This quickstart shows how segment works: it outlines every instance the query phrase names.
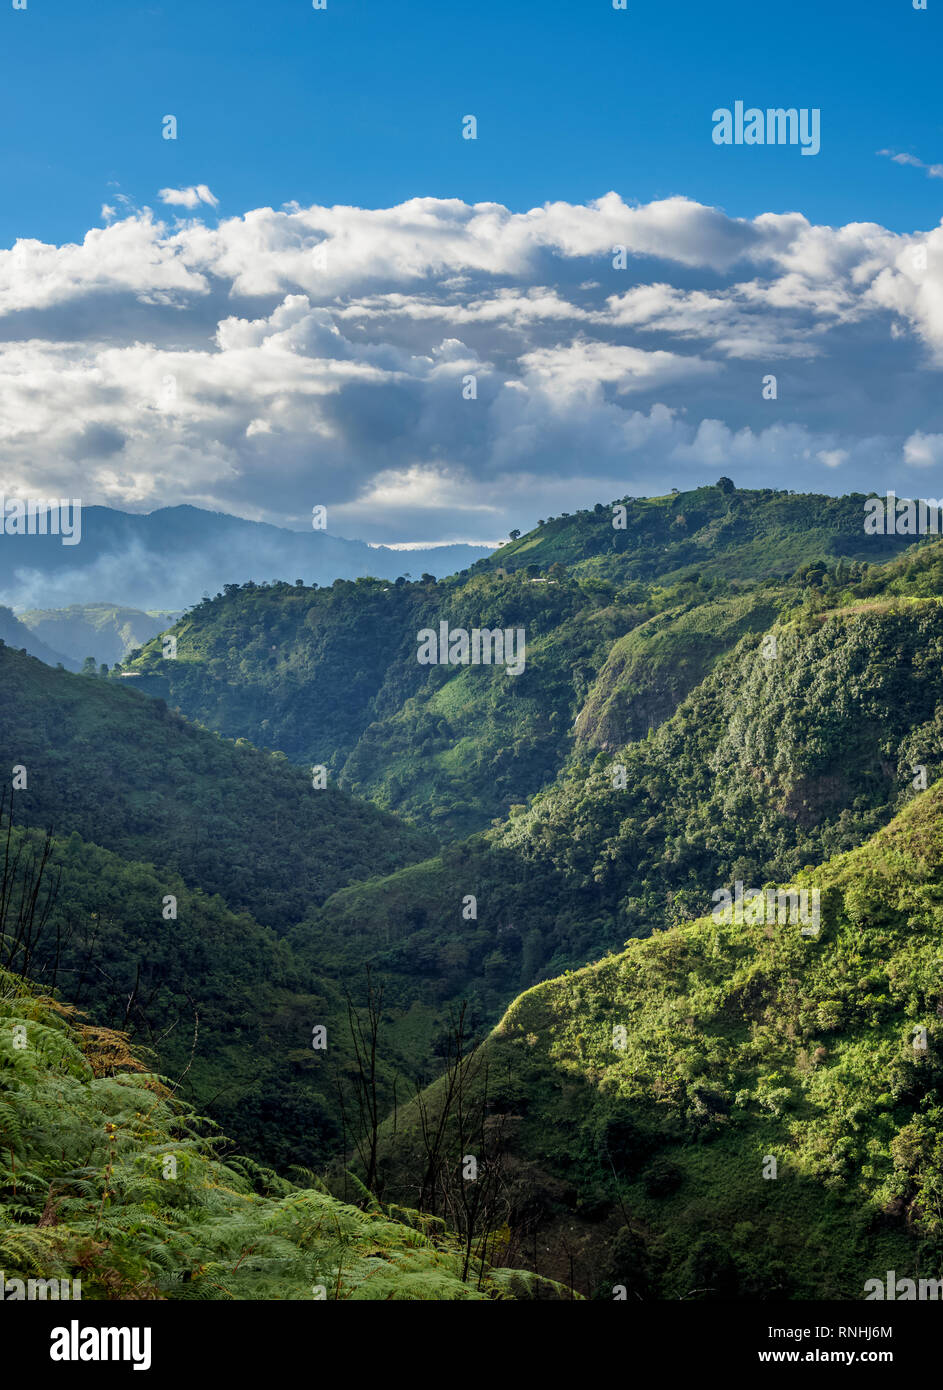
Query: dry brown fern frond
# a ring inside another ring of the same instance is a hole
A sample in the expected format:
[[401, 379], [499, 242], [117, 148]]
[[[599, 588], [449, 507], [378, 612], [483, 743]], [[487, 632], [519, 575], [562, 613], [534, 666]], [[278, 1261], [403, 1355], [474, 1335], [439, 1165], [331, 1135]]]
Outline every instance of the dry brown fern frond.
[[90, 1025], [78, 1025], [77, 1032], [79, 1045], [95, 1077], [112, 1075], [119, 1071], [131, 1071], [145, 1074], [150, 1070], [131, 1050], [128, 1034], [116, 1030]]

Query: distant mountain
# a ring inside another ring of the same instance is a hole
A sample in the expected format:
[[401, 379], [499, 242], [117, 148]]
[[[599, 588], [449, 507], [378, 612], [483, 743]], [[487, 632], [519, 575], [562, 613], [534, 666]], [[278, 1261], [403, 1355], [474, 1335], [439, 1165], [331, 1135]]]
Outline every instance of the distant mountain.
[[37, 634], [15, 616], [10, 608], [0, 606], [0, 641], [6, 645], [19, 650], [25, 649], [29, 654], [52, 666], [60, 664], [71, 670], [77, 670], [79, 664], [60, 651], [52, 648]]
[[364, 576], [392, 579], [404, 574], [446, 576], [488, 554], [487, 548], [459, 544], [404, 552], [346, 539], [318, 530], [298, 532], [189, 506], [163, 508], [147, 514], [132, 514], [98, 506], [82, 508], [80, 543], [66, 546], [59, 535], [0, 535], [0, 601], [18, 609], [59, 608], [74, 604], [100, 603], [104, 598], [143, 610], [181, 609], [198, 601], [204, 592], [215, 593], [226, 583], [301, 578], [307, 583], [330, 584], [336, 579]]
[[[79, 665], [89, 656], [93, 656], [98, 664], [112, 664], [122, 661], [130, 651], [142, 645], [167, 628], [180, 616], [179, 612], [163, 611], [145, 612], [139, 609], [106, 603], [93, 603], [58, 609], [31, 609], [20, 614], [20, 620], [41, 642], [48, 642]], [[39, 650], [31, 652], [43, 659]]]

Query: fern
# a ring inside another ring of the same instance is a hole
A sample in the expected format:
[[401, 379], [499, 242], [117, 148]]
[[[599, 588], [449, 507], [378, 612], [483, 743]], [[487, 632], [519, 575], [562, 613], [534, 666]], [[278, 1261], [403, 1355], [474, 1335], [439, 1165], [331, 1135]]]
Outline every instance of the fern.
[[245, 1157], [219, 1158], [222, 1135], [173, 1096], [167, 1084], [130, 1051], [125, 1035], [84, 1025], [75, 1010], [46, 997], [0, 968], [0, 1266], [8, 1276], [80, 1277], [83, 1298], [219, 1300], [506, 1299], [530, 1288], [523, 1276], [487, 1269], [473, 1282], [463, 1277], [463, 1250], [440, 1222], [403, 1208], [384, 1210], [351, 1174], [363, 1208], [341, 1202], [312, 1174], [297, 1171], [295, 1183]]

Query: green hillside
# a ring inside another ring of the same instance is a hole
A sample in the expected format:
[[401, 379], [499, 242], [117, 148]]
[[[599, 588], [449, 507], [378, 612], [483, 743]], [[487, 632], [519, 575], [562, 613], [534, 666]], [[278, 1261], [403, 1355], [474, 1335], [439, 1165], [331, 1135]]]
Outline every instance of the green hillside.
[[[534, 564], [543, 572], [556, 563], [580, 573], [670, 583], [689, 577], [694, 569], [708, 576], [760, 581], [787, 575], [814, 561], [887, 561], [909, 545], [907, 537], [863, 535], [864, 494], [850, 494], [840, 497], [766, 489], [739, 489], [726, 477], [715, 485], [653, 498], [623, 498], [546, 521], [475, 564], [475, 569], [502, 566], [510, 570]], [[613, 528], [614, 507], [625, 507], [624, 527]]]
[[[787, 494], [739, 494], [721, 486], [704, 491], [721, 565], [675, 565], [687, 542], [656, 537], [670, 499], [655, 499], [634, 551], [593, 551], [583, 516], [566, 519], [571, 555], [542, 569], [486, 563], [448, 581], [234, 584], [178, 621], [175, 659], [153, 643], [110, 677], [59, 672], [0, 644], [0, 739], [12, 774], [16, 865], [43, 859], [42, 828], [53, 827], [44, 878], [59, 885], [38, 940], [13, 946], [0, 892], [0, 967], [16, 968], [88, 1013], [90, 1025], [120, 1032], [253, 1162], [319, 1171], [336, 1201], [400, 1203], [478, 1243], [484, 1264], [517, 1266], [607, 1298], [619, 1282], [639, 1297], [853, 1297], [862, 1262], [902, 1270], [937, 1251], [923, 1209], [932, 1154], [922, 1056], [914, 1074], [896, 1069], [890, 1048], [906, 1007], [929, 1028], [935, 860], [913, 849], [943, 797], [920, 792], [943, 774], [943, 544], [927, 540], [884, 559], [859, 544], [860, 499], [838, 499], [814, 527], [810, 501]], [[741, 880], [749, 889], [798, 881], [823, 892], [821, 938], [722, 927], [707, 919], [714, 893]], [[526, 668], [420, 666], [416, 633], [445, 621], [453, 627], [525, 627]], [[434, 1109], [459, 1074], [459, 1120], [438, 1130]], [[483, 1164], [479, 1188], [459, 1179], [450, 1144]], [[894, 1187], [897, 1159], [913, 1137], [911, 1179]], [[757, 1175], [756, 1146], [781, 1164], [776, 1181]], [[628, 1033], [615, 1058], [600, 1049], [618, 1022]], [[878, 1051], [870, 1071], [860, 1029], [875, 1027]], [[345, 1174], [353, 1162], [374, 1193], [372, 1200]], [[767, 572], [754, 565], [763, 533], [770, 543]], [[903, 945], [904, 919], [915, 924], [913, 959]], [[378, 1167], [371, 1136], [388, 1116]], [[311, 786], [315, 763], [329, 769], [328, 787]], [[915, 898], [903, 880], [927, 872]]]
[[[503, 1162], [526, 1208], [510, 1219], [529, 1219], [542, 1252], [540, 1268], [549, 1274], [573, 1260], [579, 1287], [606, 1299], [622, 1284], [633, 1298], [783, 1298], [861, 1299], [866, 1280], [893, 1269], [905, 1277], [941, 1273], [941, 1085], [943, 1081], [943, 784], [939, 782], [861, 848], [795, 876], [792, 886], [822, 893], [819, 937], [786, 920], [721, 924], [710, 916], [663, 931], [591, 966], [537, 986], [516, 999], [476, 1059], [462, 1099], [467, 1110], [486, 1085], [494, 1123], [503, 1116]], [[415, 1106], [398, 1114], [395, 1136], [387, 1129], [384, 1165], [387, 1190], [408, 1201], [423, 1189], [426, 1158]], [[442, 1080], [424, 1098], [427, 1127], [449, 1112]], [[442, 1167], [452, 1161], [458, 1119], [452, 1113]]]
[[[391, 978], [390, 990], [423, 988], [427, 1002], [468, 999], [476, 1020], [493, 1019], [503, 997], [659, 928], [707, 910], [713, 889], [739, 878], [750, 885], [787, 879], [803, 867], [859, 845], [916, 795], [914, 778], [932, 780], [943, 772], [943, 602], [897, 598], [879, 604], [863, 599], [840, 611], [809, 612], [771, 628], [778, 655], [767, 660], [761, 636], [744, 636], [652, 735], [611, 753], [588, 753], [572, 761], [562, 779], [498, 827], [383, 880], [353, 884], [333, 896], [292, 935], [323, 959], [340, 944], [347, 969], [368, 954]], [[477, 917], [465, 920], [461, 904], [474, 895]]]
[[[479, 828], [552, 778], [568, 747], [575, 710], [613, 640], [651, 611], [607, 588], [601, 593], [577, 583], [534, 584], [522, 576], [509, 580], [485, 573], [454, 584], [339, 581], [330, 589], [247, 585], [200, 605], [176, 626], [177, 659], [164, 659], [155, 643], [130, 665], [137, 686], [221, 733], [279, 749], [296, 763], [326, 765], [350, 790], [451, 837]], [[417, 661], [417, 633], [445, 621], [460, 628], [523, 627], [527, 634], [527, 666], [521, 675], [510, 677], [503, 666], [421, 666]]]
[[276, 928], [288, 926], [332, 892], [354, 880], [394, 869], [428, 851], [430, 840], [332, 785], [314, 789], [309, 773], [246, 745], [234, 745], [190, 724], [159, 701], [146, 698], [125, 683], [53, 670], [7, 647], [0, 647], [0, 741], [7, 766], [25, 766], [28, 785], [14, 793], [18, 822], [78, 835], [123, 857], [173, 871], [210, 893], [219, 893], [232, 909], [248, 909], [259, 921]]
[[[862, 581], [870, 568], [908, 549], [908, 538], [864, 536], [862, 495], [834, 498], [737, 489], [723, 484], [669, 497], [628, 501], [625, 530], [614, 530], [612, 505], [545, 523], [464, 572], [441, 581], [338, 580], [330, 589], [287, 583], [230, 585], [189, 612], [176, 626], [177, 657], [166, 660], [157, 641], [130, 660], [124, 678], [223, 735], [283, 751], [294, 763], [328, 765], [343, 786], [451, 840], [485, 828], [555, 780], [578, 744], [615, 747], [656, 727], [745, 632], [758, 632], [824, 586], [839, 592]], [[524, 629], [527, 666], [515, 677], [500, 666], [423, 666], [417, 662], [417, 634], [444, 621], [454, 628]]]
[[[61, 880], [44, 931], [31, 950], [32, 976], [56, 984], [103, 1026], [125, 1028], [154, 1051], [161, 1070], [184, 1077], [183, 1093], [225, 1126], [243, 1147], [270, 1162], [320, 1164], [342, 1143], [339, 1085], [346, 1088], [352, 1061], [344, 982], [332, 977], [324, 961], [298, 961], [283, 934], [340, 886], [419, 860], [431, 845], [422, 836], [336, 788], [313, 789], [307, 776], [284, 759], [226, 742], [171, 713], [158, 702], [101, 678], [58, 672], [19, 652], [0, 646], [0, 743], [13, 783], [14, 849], [26, 860], [41, 855], [40, 827], [53, 827], [47, 876]], [[384, 1098], [391, 1093], [397, 1071], [413, 1074], [409, 1058], [385, 1057], [377, 1082]], [[312, 1051], [312, 1028], [328, 1028], [329, 1058]], [[359, 993], [359, 975], [345, 983]]]

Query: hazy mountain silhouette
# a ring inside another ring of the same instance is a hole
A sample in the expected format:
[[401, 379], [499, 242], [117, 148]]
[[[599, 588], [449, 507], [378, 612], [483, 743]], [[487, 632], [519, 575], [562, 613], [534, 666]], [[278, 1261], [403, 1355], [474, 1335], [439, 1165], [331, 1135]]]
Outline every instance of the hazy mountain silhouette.
[[10, 608], [0, 606], [0, 641], [6, 645], [21, 650], [26, 650], [28, 654], [35, 657], [49, 665], [61, 664], [70, 670], [78, 670], [80, 663], [59, 651], [51, 647], [22, 622], [18, 620]]
[[298, 532], [189, 506], [163, 508], [147, 514], [131, 514], [105, 507], [83, 507], [81, 541], [67, 546], [58, 535], [0, 535], [0, 602], [15, 608], [61, 608], [72, 604], [104, 601], [145, 609], [180, 609], [198, 601], [204, 592], [215, 593], [224, 583], [286, 579], [325, 584], [366, 575], [393, 579], [406, 572], [417, 577], [424, 571], [439, 577], [466, 567], [489, 552], [486, 548], [461, 544], [407, 551], [380, 548], [315, 530]]

